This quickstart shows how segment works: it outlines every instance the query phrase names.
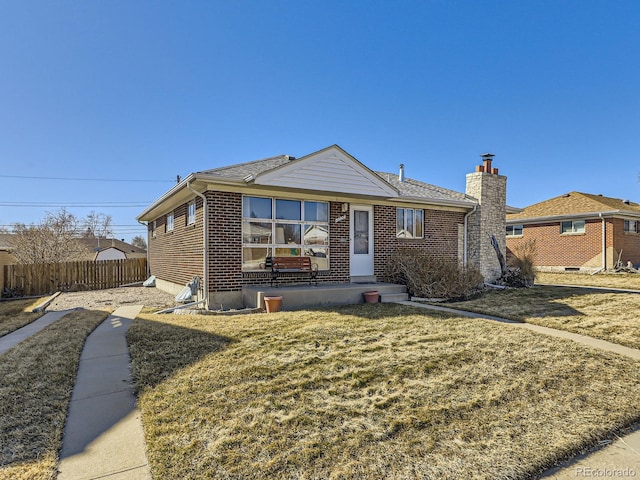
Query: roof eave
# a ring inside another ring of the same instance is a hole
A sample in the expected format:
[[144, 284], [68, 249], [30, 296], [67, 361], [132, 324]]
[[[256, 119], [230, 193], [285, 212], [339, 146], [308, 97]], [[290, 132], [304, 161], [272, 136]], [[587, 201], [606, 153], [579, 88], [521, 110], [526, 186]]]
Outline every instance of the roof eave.
[[506, 205], [506, 213], [509, 214], [514, 214], [521, 213], [524, 209], [522, 208]]
[[477, 205], [477, 202], [466, 200], [445, 199], [441, 199], [426, 197], [410, 196], [406, 196], [392, 197], [387, 199], [391, 201], [400, 202], [406, 201], [407, 202], [441, 206], [460, 207], [470, 209]]
[[604, 217], [610, 217], [616, 215], [624, 215], [640, 217], [640, 213], [629, 212], [618, 210], [608, 210], [610, 211], [589, 212], [555, 215], [524, 218], [507, 219], [506, 224], [513, 224], [536, 223], [559, 221], [579, 218], [582, 219], [590, 219]]

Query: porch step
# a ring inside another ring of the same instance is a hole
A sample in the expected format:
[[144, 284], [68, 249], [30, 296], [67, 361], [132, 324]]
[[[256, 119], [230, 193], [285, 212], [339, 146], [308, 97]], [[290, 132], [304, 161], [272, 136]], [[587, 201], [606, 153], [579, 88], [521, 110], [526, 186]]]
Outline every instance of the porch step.
[[396, 301], [406, 300], [406, 286], [384, 283], [357, 284], [353, 283], [347, 284], [336, 284], [304, 285], [272, 287], [264, 285], [246, 285], [242, 287], [243, 302], [244, 308], [262, 308], [265, 296], [282, 296], [282, 310], [294, 310], [311, 307], [337, 305], [355, 304], [364, 303], [363, 292], [378, 291], [382, 298], [392, 298]]
[[408, 301], [409, 297], [408, 293], [388, 293], [384, 294], [380, 294], [380, 302], [383, 303], [390, 303], [404, 301]]
[[372, 276], [351, 276], [350, 279], [351, 283], [358, 284], [363, 284], [376, 283], [377, 281], [375, 275], [370, 275]]

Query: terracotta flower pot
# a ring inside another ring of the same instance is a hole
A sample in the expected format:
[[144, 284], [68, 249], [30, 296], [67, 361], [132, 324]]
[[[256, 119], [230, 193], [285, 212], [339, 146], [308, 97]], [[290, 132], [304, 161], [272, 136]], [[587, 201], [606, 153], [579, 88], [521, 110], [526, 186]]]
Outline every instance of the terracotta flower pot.
[[282, 296], [265, 296], [264, 299], [265, 304], [266, 312], [269, 313], [279, 312], [281, 308]]
[[365, 303], [378, 303], [379, 301], [379, 292], [377, 291], [369, 291], [363, 293], [365, 301]]

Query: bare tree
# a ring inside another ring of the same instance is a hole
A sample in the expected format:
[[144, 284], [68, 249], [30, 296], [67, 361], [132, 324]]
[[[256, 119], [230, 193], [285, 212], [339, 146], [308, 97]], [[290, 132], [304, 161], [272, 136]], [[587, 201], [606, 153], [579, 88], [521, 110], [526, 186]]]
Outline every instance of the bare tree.
[[83, 223], [86, 237], [98, 239], [98, 246], [100, 246], [100, 238], [107, 238], [109, 235], [113, 236], [112, 225], [112, 216], [91, 211], [84, 220]]
[[138, 235], [133, 238], [131, 244], [146, 251], [147, 249], [147, 243], [143, 236]]
[[39, 225], [19, 223], [13, 224], [12, 252], [18, 263], [32, 264], [37, 263], [51, 263], [78, 260], [86, 255], [86, 248], [77, 240], [77, 235], [79, 223], [76, 217], [63, 208], [55, 212], [47, 212], [45, 218]]

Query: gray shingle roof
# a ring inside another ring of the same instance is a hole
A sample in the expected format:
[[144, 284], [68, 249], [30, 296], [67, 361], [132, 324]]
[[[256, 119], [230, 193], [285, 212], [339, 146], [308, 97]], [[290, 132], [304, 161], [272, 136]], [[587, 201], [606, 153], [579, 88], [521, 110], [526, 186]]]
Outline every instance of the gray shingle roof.
[[[382, 172], [374, 172], [375, 174], [398, 190], [401, 196], [433, 199], [438, 200], [472, 201], [474, 200], [462, 193], [440, 187], [409, 178], [405, 178], [405, 182], [400, 182], [397, 174]], [[243, 178], [250, 175], [255, 176], [274, 169], [295, 160], [295, 158], [286, 155], [277, 156], [240, 164], [222, 167], [198, 172], [199, 174], [212, 175], [228, 178]]]
[[197, 172], [198, 174], [213, 175], [229, 178], [243, 178], [249, 175], [257, 175], [269, 171], [289, 162], [294, 158], [286, 155], [277, 156], [249, 162]]
[[417, 180], [405, 177], [404, 181], [400, 182], [398, 175], [384, 172], [374, 172], [388, 183], [398, 190], [401, 196], [425, 198], [440, 200], [474, 201], [472, 198], [462, 193], [422, 182]]

